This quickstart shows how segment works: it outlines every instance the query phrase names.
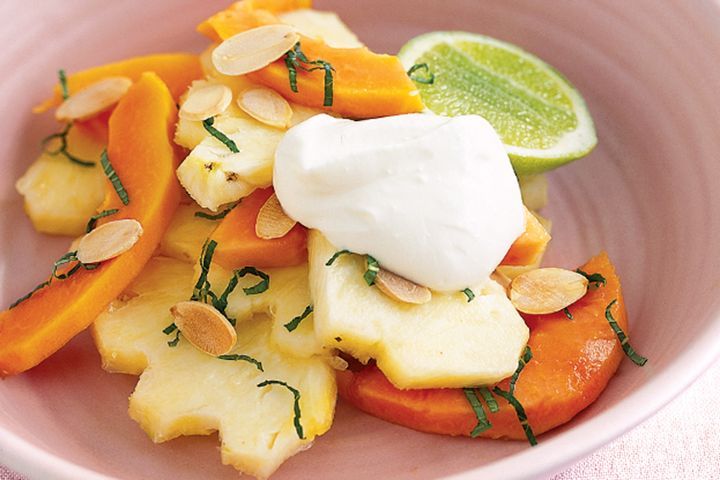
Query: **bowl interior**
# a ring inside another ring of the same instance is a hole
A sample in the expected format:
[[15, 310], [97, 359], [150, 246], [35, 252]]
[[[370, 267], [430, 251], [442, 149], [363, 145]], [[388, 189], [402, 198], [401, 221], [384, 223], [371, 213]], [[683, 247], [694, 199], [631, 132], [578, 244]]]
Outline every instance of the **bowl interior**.
[[[720, 55], [720, 13], [712, 1], [599, 0], [592, 3], [558, 0], [549, 8], [535, 0], [447, 0], [440, 2], [369, 0], [358, 2], [316, 0], [317, 8], [336, 10], [370, 47], [392, 53], [411, 37], [430, 30], [465, 30], [491, 35], [517, 44], [555, 65], [583, 92], [597, 125], [600, 143], [590, 157], [551, 174], [551, 202], [544, 214], [554, 220], [553, 241], [546, 264], [574, 266], [603, 248], [609, 252], [623, 279], [634, 347], [651, 360], [643, 370], [625, 361], [602, 398], [567, 426], [541, 438], [540, 445], [532, 450], [523, 443], [449, 438], [419, 433], [379, 421], [340, 404], [334, 427], [309, 450], [285, 463], [275, 478], [429, 478], [485, 474], [486, 478], [517, 478], [551, 473], [637, 423], [681, 391], [718, 354], [720, 296], [713, 292], [720, 284], [720, 232], [719, 195], [712, 182], [720, 173], [720, 112], [715, 103], [720, 77]], [[14, 19], [0, 29], [6, 52], [0, 59], [5, 74], [0, 80], [0, 97], [6, 113], [0, 120], [0, 130], [6, 140], [0, 144], [0, 189], [2, 254], [0, 304], [4, 305], [34, 287], [69, 241], [34, 234], [13, 183], [39, 152], [39, 140], [55, 128], [49, 116], [33, 117], [29, 109], [50, 91], [58, 67], [71, 71], [137, 54], [179, 50], [201, 51], [205, 41], [194, 32], [194, 25], [226, 2], [181, 0], [96, 2], [89, 0], [43, 2], [42, 11], [18, 0], [1, 2], [0, 16]], [[237, 478], [234, 469], [220, 465], [216, 438], [186, 438], [155, 446], [127, 416], [127, 398], [136, 383], [134, 377], [104, 374], [88, 334], [83, 334], [50, 360], [25, 375], [5, 380], [0, 391], [1, 460], [41, 477], [90, 478], [99, 475], [124, 478]], [[50, 456], [41, 456], [35, 448], [88, 470], [80, 472]]]

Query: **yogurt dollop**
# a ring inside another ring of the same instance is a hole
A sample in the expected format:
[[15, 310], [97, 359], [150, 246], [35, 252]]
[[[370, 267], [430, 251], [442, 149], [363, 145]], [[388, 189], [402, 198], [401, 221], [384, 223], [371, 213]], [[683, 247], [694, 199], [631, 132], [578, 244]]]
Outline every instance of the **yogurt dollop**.
[[382, 267], [421, 285], [440, 291], [456, 291], [481, 283], [493, 272], [517, 237], [525, 230], [525, 216], [518, 183], [503, 145], [492, 126], [480, 116], [445, 117], [425, 114], [411, 114], [360, 121], [341, 120], [322, 113], [290, 129], [281, 141], [276, 152], [273, 181], [277, 197], [288, 215], [305, 226], [320, 230], [336, 247], [375, 257]]

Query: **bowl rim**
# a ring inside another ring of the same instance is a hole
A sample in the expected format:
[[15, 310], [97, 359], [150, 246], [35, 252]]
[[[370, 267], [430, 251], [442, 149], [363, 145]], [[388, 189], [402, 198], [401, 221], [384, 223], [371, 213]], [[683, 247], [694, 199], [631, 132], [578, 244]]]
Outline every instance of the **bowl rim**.
[[[482, 474], [485, 479], [522, 480], [551, 475], [560, 471], [624, 434], [652, 416], [678, 396], [704, 373], [715, 361], [720, 360], [720, 344], [715, 339], [720, 336], [720, 310], [709, 315], [708, 326], [682, 353], [673, 359], [659, 372], [642, 386], [606, 410], [593, 416], [579, 425], [570, 427], [558, 435], [543, 441], [539, 445], [465, 471], [448, 475], [442, 478], [456, 480], [469, 480]], [[70, 480], [121, 480], [117, 477], [108, 476], [52, 453], [42, 446], [28, 440], [0, 425], [0, 463], [29, 479]], [[717, 11], [720, 7], [720, 0], [698, 0], [698, 3]], [[644, 368], [653, 369], [652, 357]]]
[[[720, 335], [720, 314], [715, 314], [709, 329], [651, 380], [621, 401], [587, 421], [533, 447], [463, 472], [448, 475], [443, 478], [455, 480], [468, 480], [481, 474], [487, 479], [518, 480], [536, 478], [553, 474], [574, 463], [638, 425], [656, 413], [690, 385], [720, 357], [720, 344], [714, 340]], [[42, 447], [28, 441], [0, 426], [0, 462], [31, 479], [70, 480], [117, 480], [117, 477], [107, 476], [51, 453]], [[652, 369], [652, 358], [647, 365]]]

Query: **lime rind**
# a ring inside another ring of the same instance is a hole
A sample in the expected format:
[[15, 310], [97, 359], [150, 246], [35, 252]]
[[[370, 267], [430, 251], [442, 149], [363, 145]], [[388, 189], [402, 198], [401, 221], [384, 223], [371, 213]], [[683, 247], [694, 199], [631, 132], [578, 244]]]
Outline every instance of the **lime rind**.
[[445, 31], [443, 32], [433, 32], [421, 35], [408, 42], [400, 51], [398, 55], [405, 68], [409, 69], [427, 52], [440, 44], [454, 45], [463, 42], [467, 42], [487, 45], [513, 53], [547, 75], [571, 102], [573, 112], [576, 118], [575, 129], [562, 133], [549, 148], [528, 148], [521, 145], [504, 144], [518, 174], [535, 174], [550, 170], [587, 155], [597, 145], [597, 138], [593, 121], [582, 96], [561, 73], [537, 57], [516, 46], [503, 41], [482, 35], [455, 31]]

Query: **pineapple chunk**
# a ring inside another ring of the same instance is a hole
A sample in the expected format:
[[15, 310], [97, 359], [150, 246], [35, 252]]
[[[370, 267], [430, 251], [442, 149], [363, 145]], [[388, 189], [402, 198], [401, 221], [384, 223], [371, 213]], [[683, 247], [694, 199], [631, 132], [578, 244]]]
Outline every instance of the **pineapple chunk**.
[[[336, 393], [334, 373], [321, 358], [297, 358], [278, 352], [270, 341], [271, 321], [261, 316], [238, 325], [238, 343], [232, 353], [247, 354], [262, 362], [264, 373], [248, 362], [225, 361], [202, 353], [182, 339], [176, 347], [168, 347], [168, 336], [161, 331], [172, 321], [169, 311], [170, 305], [189, 298], [194, 280], [192, 266], [172, 259], [155, 258], [128, 291], [129, 300], [118, 301], [99, 317], [93, 327], [93, 333], [105, 370], [140, 375], [139, 383], [130, 398], [130, 414], [155, 442], [163, 442], [182, 435], [206, 435], [218, 430], [222, 444], [221, 453], [223, 462], [256, 477], [267, 478], [290, 456], [309, 447], [314, 438], [328, 430], [333, 418]], [[304, 439], [299, 438], [294, 425], [293, 396], [289, 390], [277, 385], [261, 388], [256, 385], [267, 379], [281, 380], [300, 391], [301, 424], [304, 431]]]
[[325, 266], [336, 250], [318, 231], [312, 231], [309, 240], [311, 294], [314, 302], [314, 324], [316, 336], [325, 346], [339, 348], [366, 363], [371, 357], [392, 383], [399, 388], [459, 387], [491, 384], [512, 375], [529, 336], [527, 326], [507, 298], [502, 287], [491, 280], [473, 288], [476, 298], [468, 303], [463, 293], [447, 294], [435, 292], [431, 301], [422, 305], [402, 304], [387, 297], [375, 287], [370, 287], [362, 280], [365, 267], [362, 257], [345, 255], [338, 258], [332, 266]]
[[196, 217], [195, 213], [202, 210], [194, 203], [190, 205], [181, 205], [176, 212], [169, 227], [160, 243], [158, 254], [194, 264], [198, 259], [204, 243], [218, 225], [217, 221]]
[[320, 11], [309, 9], [299, 9], [281, 13], [278, 16], [281, 22], [291, 25], [300, 33], [306, 36], [322, 40], [331, 47], [336, 48], [359, 48], [364, 46], [357, 37], [342, 21], [335, 13]]
[[[77, 236], [84, 233], [88, 219], [97, 212], [97, 208], [103, 201], [106, 191], [105, 177], [99, 165], [88, 167], [75, 164], [62, 155], [51, 155], [43, 152], [39, 157], [16, 183], [16, 189], [24, 198], [24, 207], [36, 230], [43, 233], [58, 235]], [[72, 128], [68, 136], [68, 151], [79, 158], [92, 161], [99, 159], [104, 146], [77, 128]], [[49, 148], [57, 148], [54, 144]]]
[[[252, 276], [241, 278], [236, 289], [229, 297], [227, 312], [230, 317], [236, 319], [239, 324], [251, 320], [255, 314], [264, 314], [273, 318], [271, 339], [278, 350], [290, 355], [305, 358], [333, 353], [324, 349], [315, 336], [313, 324], [313, 315], [311, 314], [301, 321], [297, 328], [289, 332], [284, 325], [303, 313], [311, 303], [308, 278], [308, 264], [294, 267], [272, 268], [262, 270], [270, 277], [269, 289], [262, 293], [247, 296], [242, 289], [257, 283], [258, 279]], [[215, 290], [221, 290], [228, 282], [232, 273], [213, 263], [209, 276], [209, 279]], [[199, 273], [199, 266], [196, 266], [196, 278]]]

